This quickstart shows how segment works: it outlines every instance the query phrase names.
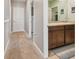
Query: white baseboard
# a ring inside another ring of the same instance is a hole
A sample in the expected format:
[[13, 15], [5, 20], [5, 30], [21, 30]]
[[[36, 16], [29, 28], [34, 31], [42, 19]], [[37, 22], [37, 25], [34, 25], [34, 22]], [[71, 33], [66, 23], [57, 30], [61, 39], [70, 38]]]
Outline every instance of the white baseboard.
[[34, 41], [33, 43], [35, 48], [35, 52], [39, 55], [44, 58], [44, 55], [40, 49]]
[[8, 40], [4, 51], [4, 55], [5, 55], [9, 45], [9, 40]]

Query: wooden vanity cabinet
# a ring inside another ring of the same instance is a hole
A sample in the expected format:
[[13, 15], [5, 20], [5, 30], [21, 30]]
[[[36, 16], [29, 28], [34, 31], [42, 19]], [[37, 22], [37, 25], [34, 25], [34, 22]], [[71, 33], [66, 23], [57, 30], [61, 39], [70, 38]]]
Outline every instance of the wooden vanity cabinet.
[[74, 30], [75, 26], [73, 25], [67, 25], [69, 26], [65, 26], [65, 44], [70, 44], [75, 42], [75, 28]]
[[58, 26], [54, 27], [49, 27], [49, 49], [58, 47], [59, 46], [65, 45], [64, 44], [64, 26]]
[[49, 31], [48, 36], [49, 34], [48, 39], [49, 39], [48, 42], [49, 46], [48, 44], [49, 48], [49, 49], [54, 48], [65, 45], [70, 44], [75, 42], [75, 32], [74, 27], [75, 29], [74, 25], [65, 25], [63, 26], [51, 26], [49, 27]]

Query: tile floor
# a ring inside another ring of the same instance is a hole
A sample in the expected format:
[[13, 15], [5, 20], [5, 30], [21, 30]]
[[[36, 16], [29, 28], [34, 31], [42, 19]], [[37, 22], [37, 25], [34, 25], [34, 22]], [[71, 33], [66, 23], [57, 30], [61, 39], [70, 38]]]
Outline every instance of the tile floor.
[[[39, 55], [35, 52], [35, 49], [33, 45], [32, 40], [31, 40], [27, 37], [26, 33], [22, 32], [13, 32], [15, 33], [11, 33], [10, 37], [10, 41], [8, 42], [10, 42], [7, 50], [5, 54], [5, 59], [45, 59]], [[50, 52], [53, 50], [49, 51], [49, 58], [47, 59], [60, 59], [59, 56], [57, 56], [54, 52]], [[69, 59], [75, 59], [74, 56], [71, 58]]]
[[49, 50], [49, 58], [47, 59], [75, 59], [75, 45], [73, 44], [65, 46], [58, 48]]
[[7, 50], [5, 54], [5, 59], [45, 59], [40, 56], [35, 52], [33, 44], [31, 40], [29, 39], [28, 39], [27, 35], [23, 32], [14, 32], [16, 33], [12, 33], [10, 36], [10, 42]]

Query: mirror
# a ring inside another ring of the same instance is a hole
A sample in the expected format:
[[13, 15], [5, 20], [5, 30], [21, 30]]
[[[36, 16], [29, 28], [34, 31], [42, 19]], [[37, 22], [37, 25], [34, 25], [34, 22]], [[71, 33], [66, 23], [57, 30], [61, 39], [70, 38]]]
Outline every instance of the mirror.
[[75, 4], [74, 0], [48, 0], [48, 20], [49, 22], [58, 21], [74, 21], [75, 19]]

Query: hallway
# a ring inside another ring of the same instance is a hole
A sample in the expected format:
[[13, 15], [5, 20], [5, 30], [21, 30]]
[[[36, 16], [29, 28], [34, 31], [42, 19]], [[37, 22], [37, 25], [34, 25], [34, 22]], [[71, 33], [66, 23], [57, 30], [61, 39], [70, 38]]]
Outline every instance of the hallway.
[[35, 49], [31, 40], [27, 37], [26, 33], [22, 32], [13, 32], [15, 33], [11, 33], [10, 37], [10, 41], [8, 42], [10, 42], [6, 52], [5, 55], [5, 59], [44, 59], [42, 57], [38, 55], [39, 54], [35, 52]]

